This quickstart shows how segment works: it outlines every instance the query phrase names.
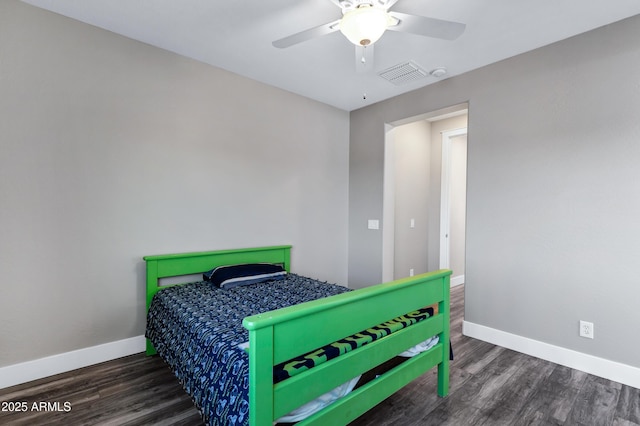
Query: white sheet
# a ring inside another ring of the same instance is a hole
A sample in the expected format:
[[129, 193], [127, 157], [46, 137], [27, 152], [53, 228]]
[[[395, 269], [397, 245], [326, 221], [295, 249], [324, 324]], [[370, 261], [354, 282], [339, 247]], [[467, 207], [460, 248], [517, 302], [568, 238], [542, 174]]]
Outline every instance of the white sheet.
[[401, 353], [399, 356], [406, 357], [412, 357], [420, 353], [430, 349], [434, 346], [439, 342], [439, 337], [440, 336], [436, 335]]
[[282, 417], [277, 420], [277, 422], [297, 422], [302, 420], [322, 409], [337, 400], [351, 392], [357, 383], [361, 376], [360, 375], [326, 393]]

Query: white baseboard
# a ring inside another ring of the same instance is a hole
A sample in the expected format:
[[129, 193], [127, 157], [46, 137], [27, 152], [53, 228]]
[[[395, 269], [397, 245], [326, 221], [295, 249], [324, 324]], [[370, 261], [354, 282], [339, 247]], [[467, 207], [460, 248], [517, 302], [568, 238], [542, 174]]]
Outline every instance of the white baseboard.
[[[481, 340], [519, 352], [562, 365], [640, 389], [640, 368], [634, 367], [520, 336], [467, 321], [463, 321], [463, 335]], [[47, 377], [145, 351], [146, 340], [143, 335], [74, 351], [0, 368], [0, 389]]]
[[538, 341], [466, 321], [463, 321], [463, 335], [481, 340], [522, 353], [529, 355], [617, 382], [640, 389], [640, 368], [634, 367], [561, 347]]
[[77, 350], [0, 368], [0, 389], [5, 388], [81, 368], [145, 351], [146, 340], [143, 335]]
[[450, 286], [452, 287], [464, 284], [465, 280], [465, 275], [463, 274], [464, 275], [460, 275], [453, 277], [450, 278]]

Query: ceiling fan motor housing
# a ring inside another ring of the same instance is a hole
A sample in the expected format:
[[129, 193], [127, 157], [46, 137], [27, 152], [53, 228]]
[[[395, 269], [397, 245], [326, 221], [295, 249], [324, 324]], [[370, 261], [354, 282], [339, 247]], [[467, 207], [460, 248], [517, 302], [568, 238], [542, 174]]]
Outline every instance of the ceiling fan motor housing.
[[355, 45], [366, 46], [373, 44], [383, 35], [390, 23], [390, 18], [385, 9], [373, 6], [370, 2], [362, 3], [355, 8], [349, 10], [343, 11], [344, 15], [339, 24], [340, 31]]

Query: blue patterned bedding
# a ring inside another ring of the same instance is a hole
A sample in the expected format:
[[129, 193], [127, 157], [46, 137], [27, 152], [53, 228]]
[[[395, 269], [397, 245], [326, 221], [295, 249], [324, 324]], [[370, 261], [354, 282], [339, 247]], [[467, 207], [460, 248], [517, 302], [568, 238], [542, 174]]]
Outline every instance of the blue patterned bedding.
[[247, 316], [345, 292], [347, 288], [314, 280], [294, 274], [288, 274], [284, 280], [273, 281], [222, 290], [207, 282], [201, 282], [166, 288], [155, 295], [148, 313], [146, 335], [152, 342], [155, 348], [175, 374], [202, 414], [204, 421], [210, 425], [248, 425], [248, 356], [238, 345], [248, 341], [248, 331], [242, 327], [242, 319]]

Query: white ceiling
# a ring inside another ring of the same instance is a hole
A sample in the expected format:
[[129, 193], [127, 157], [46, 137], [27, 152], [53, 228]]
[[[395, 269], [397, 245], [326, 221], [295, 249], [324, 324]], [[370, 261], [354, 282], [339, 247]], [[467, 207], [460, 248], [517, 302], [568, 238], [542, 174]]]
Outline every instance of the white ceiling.
[[28, 3], [203, 62], [264, 83], [349, 111], [434, 83], [439, 79], [429, 76], [397, 87], [376, 73], [403, 62], [412, 61], [426, 71], [445, 66], [448, 72], [445, 79], [640, 13], [640, 0], [399, 0], [390, 10], [465, 23], [466, 31], [454, 42], [389, 31], [375, 44], [374, 71], [358, 74], [355, 67], [355, 48], [339, 31], [284, 49], [272, 47], [273, 41], [303, 30], [339, 19], [342, 11], [330, 0], [22, 0]]

